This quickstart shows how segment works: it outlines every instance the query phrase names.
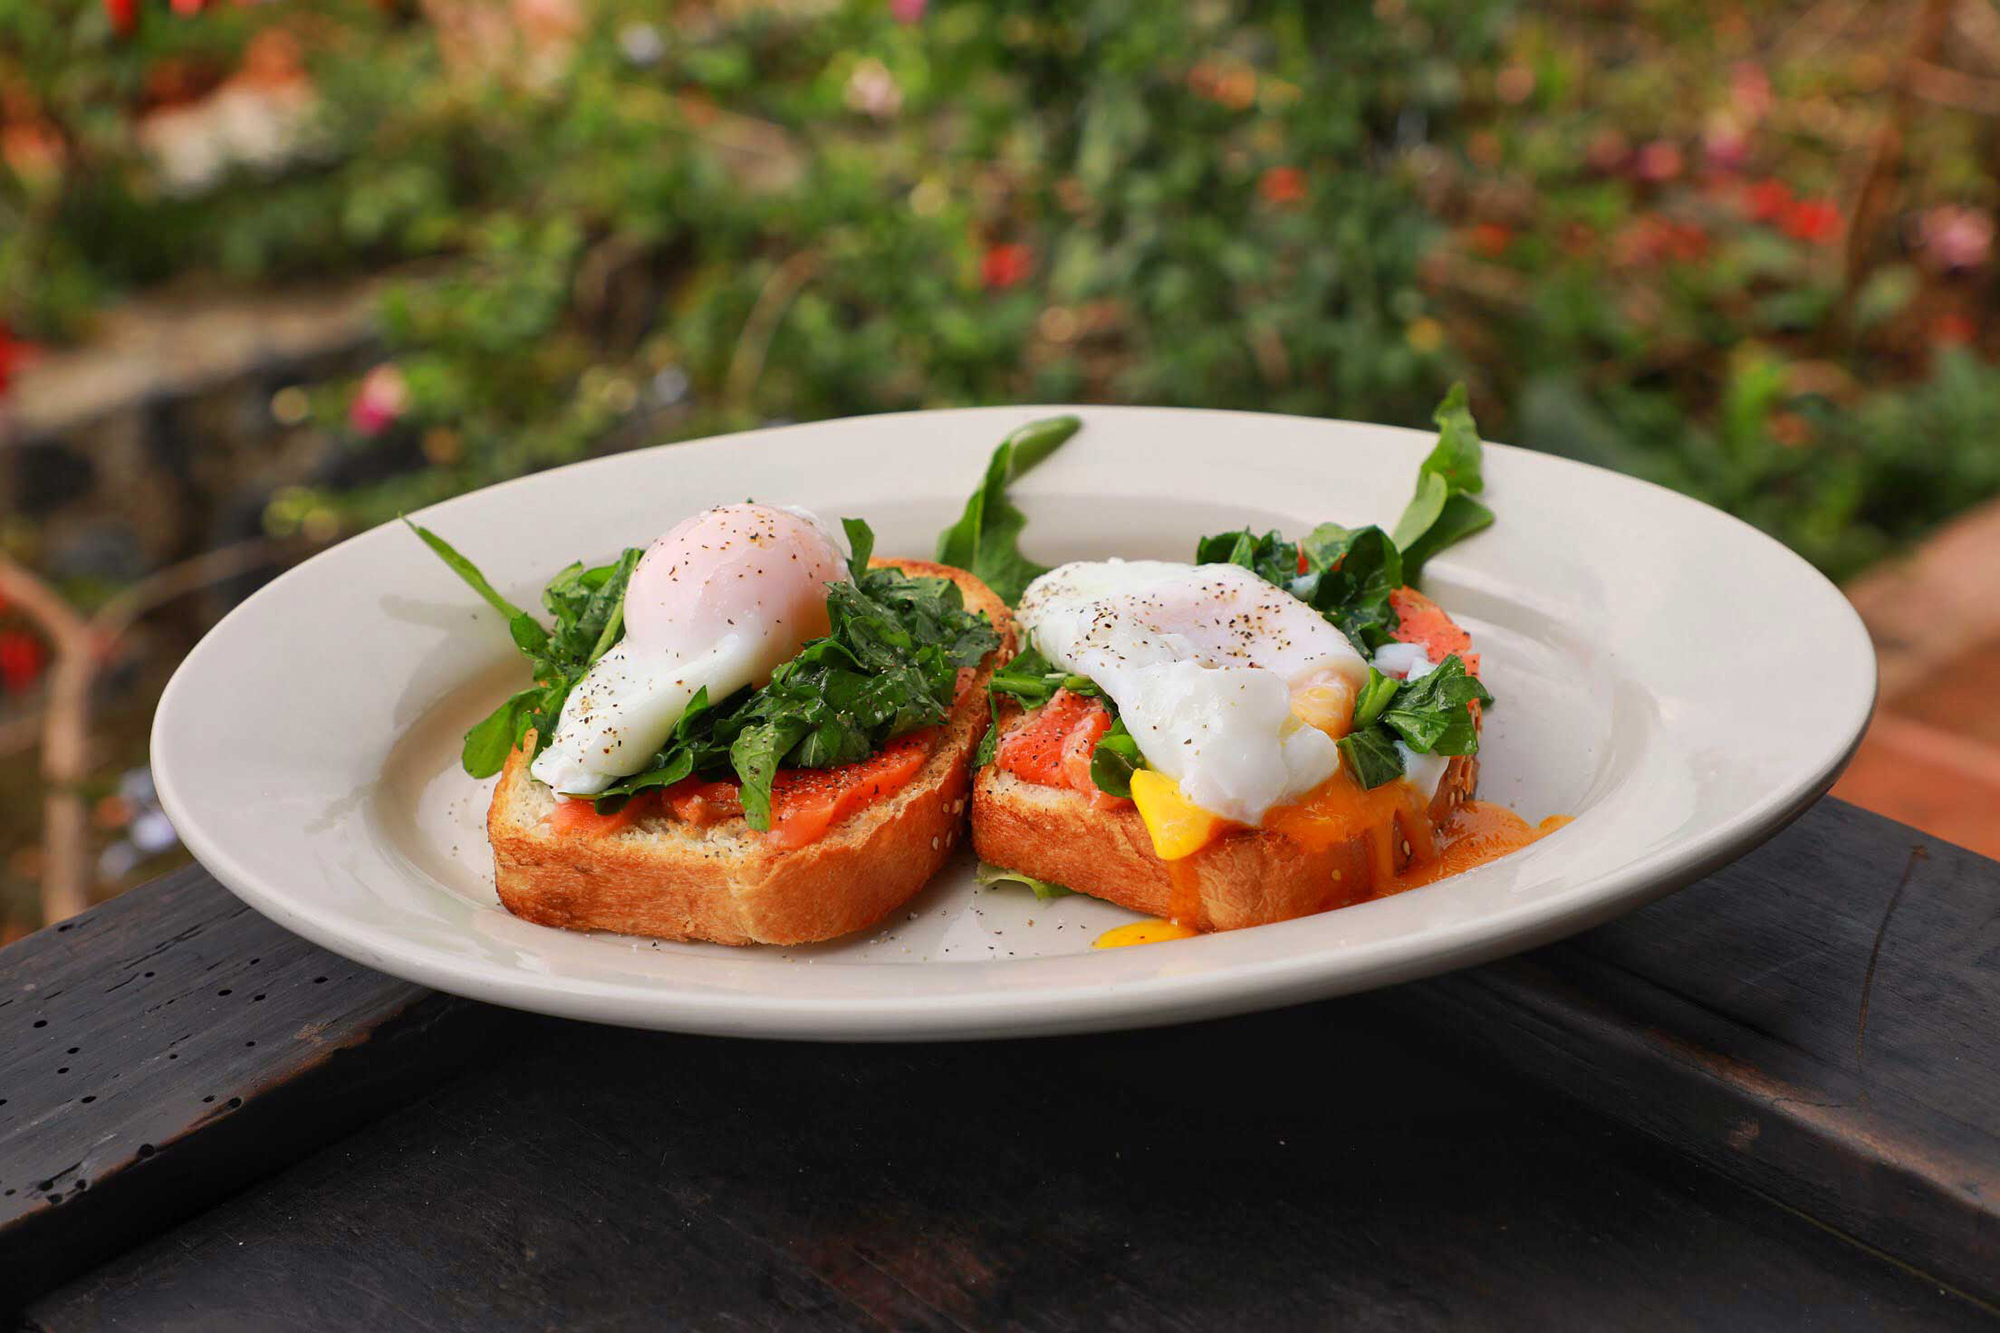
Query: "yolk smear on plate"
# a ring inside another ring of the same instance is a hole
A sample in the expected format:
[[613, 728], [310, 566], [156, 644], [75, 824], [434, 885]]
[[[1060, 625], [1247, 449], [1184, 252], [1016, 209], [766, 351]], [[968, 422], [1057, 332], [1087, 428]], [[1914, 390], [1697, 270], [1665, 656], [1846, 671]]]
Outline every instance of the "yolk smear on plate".
[[1146, 919], [1114, 928], [1100, 935], [1093, 943], [1094, 948], [1115, 948], [1193, 937], [1198, 933], [1194, 928], [1164, 919]]

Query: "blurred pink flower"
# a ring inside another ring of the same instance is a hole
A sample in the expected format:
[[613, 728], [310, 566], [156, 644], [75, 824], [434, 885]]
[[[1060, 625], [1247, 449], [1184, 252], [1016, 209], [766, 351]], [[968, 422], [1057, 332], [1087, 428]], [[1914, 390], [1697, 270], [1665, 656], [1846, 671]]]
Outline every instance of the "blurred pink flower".
[[1736, 118], [1726, 113], [1720, 113], [1710, 118], [1703, 137], [1703, 152], [1705, 163], [1711, 170], [1729, 172], [1740, 170], [1748, 161], [1750, 150], [1750, 140]]
[[903, 104], [903, 93], [893, 74], [882, 62], [871, 57], [861, 60], [854, 68], [845, 86], [844, 99], [848, 108], [877, 120], [889, 120], [899, 113]]
[[394, 363], [383, 363], [370, 370], [363, 378], [350, 407], [348, 424], [359, 434], [370, 437], [379, 435], [397, 420], [408, 407], [408, 387], [402, 372]]
[[906, 24], [914, 24], [922, 19], [927, 8], [927, 0], [890, 0], [890, 13], [896, 21]]
[[1956, 205], [1939, 205], [1926, 210], [1919, 219], [1918, 229], [1922, 247], [1938, 267], [1945, 270], [1971, 268], [1985, 263], [1990, 256], [1995, 234], [1995, 222], [1991, 215], [1982, 211]]

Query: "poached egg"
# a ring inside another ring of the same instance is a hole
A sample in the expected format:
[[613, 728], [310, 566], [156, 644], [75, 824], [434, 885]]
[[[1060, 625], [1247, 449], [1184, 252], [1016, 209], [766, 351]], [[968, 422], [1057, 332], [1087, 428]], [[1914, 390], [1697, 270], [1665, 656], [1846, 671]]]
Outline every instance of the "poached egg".
[[1186, 802], [1223, 819], [1258, 827], [1272, 807], [1297, 799], [1324, 783], [1340, 766], [1336, 737], [1345, 734], [1369, 665], [1340, 631], [1304, 602], [1237, 565], [1115, 560], [1066, 564], [1033, 581], [1021, 599], [1017, 618], [1052, 665], [1090, 678], [1110, 696], [1149, 766], [1175, 783]]
[[625, 636], [591, 667], [566, 700], [552, 739], [530, 767], [531, 775], [566, 796], [591, 796], [645, 767], [668, 739], [696, 693], [705, 687], [713, 704], [746, 686], [760, 686], [811, 639], [828, 634], [827, 584], [849, 580], [844, 543], [808, 510], [748, 503], [719, 506], [685, 519], [651, 545], [631, 574], [624, 601]]

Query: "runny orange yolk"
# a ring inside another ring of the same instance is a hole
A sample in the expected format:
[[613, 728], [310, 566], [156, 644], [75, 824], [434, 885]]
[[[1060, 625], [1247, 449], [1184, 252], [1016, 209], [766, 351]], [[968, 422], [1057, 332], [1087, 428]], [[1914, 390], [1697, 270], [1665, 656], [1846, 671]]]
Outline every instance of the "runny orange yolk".
[[[1533, 826], [1505, 806], [1474, 800], [1463, 801], [1441, 824], [1433, 824], [1425, 800], [1406, 782], [1393, 782], [1364, 791], [1343, 771], [1298, 803], [1273, 809], [1263, 827], [1280, 832], [1309, 850], [1322, 850], [1360, 835], [1365, 839], [1372, 872], [1370, 898], [1387, 897], [1482, 866], [1524, 848], [1571, 822], [1570, 816], [1554, 815]], [[1094, 947], [1119, 947], [1191, 937], [1202, 929], [1192, 851], [1167, 861], [1175, 885], [1169, 918], [1142, 921], [1115, 928], [1099, 937]]]

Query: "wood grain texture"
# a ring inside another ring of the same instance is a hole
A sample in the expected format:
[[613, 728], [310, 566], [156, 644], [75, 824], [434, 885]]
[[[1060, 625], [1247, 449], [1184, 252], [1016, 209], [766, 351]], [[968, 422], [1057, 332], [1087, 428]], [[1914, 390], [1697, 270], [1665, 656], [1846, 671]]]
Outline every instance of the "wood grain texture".
[[1442, 1033], [1471, 1033], [1506, 1053], [1509, 1064], [1840, 1230], [1906, 1259], [1988, 1300], [2000, 1299], [2000, 865], [1839, 801], [1824, 801], [1763, 849], [1670, 899], [1552, 949], [1404, 989], [1404, 1009]]
[[[1264, 1328], [1317, 1327], [1952, 1327], [1990, 1320], [2000, 1078], [1991, 1025], [2000, 1003], [2000, 865], [1945, 846], [1832, 801], [1762, 849], [1675, 898], [1529, 957], [1368, 996], [1184, 1029], [1032, 1042], [890, 1048], [736, 1042], [590, 1028], [448, 1001], [338, 962], [256, 918], [196, 871], [159, 883], [0, 955], [0, 1190], [50, 1181], [7, 1216], [0, 1254], [25, 1293], [119, 1244], [154, 1237], [31, 1307], [39, 1328], [413, 1327]], [[261, 1175], [269, 1179], [170, 1230], [168, 1222]], [[492, 1052], [458, 1082], [448, 1073], [479, 1049]]]
[[1189, 1330], [1509, 1328], [1956, 1328], [1983, 1322], [1984, 1312], [1626, 1131], [1448, 1048], [1408, 1040], [1389, 997], [1367, 997], [1246, 1019], [1106, 1037], [906, 1048], [745, 1043], [549, 1023], [504, 1065], [479, 1071], [55, 1294], [31, 1312], [42, 1332], [204, 1327]]
[[476, 1050], [496, 1013], [387, 978], [311, 946], [243, 906], [195, 866], [0, 951], [0, 1312], [14, 1296], [44, 1287], [206, 1205], [437, 1082]]

